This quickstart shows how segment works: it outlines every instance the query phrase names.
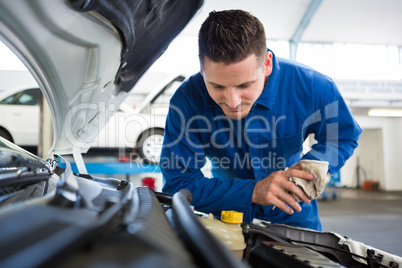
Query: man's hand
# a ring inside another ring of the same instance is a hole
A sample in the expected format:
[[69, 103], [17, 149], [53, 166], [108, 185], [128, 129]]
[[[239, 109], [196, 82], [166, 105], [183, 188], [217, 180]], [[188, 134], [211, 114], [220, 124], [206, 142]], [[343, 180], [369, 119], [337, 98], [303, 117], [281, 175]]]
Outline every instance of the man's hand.
[[296, 177], [307, 180], [313, 180], [314, 176], [308, 172], [302, 171], [300, 165], [285, 171], [278, 171], [270, 174], [269, 176], [262, 180], [257, 182], [252, 197], [252, 202], [263, 206], [274, 205], [283, 211], [288, 214], [293, 214], [294, 211], [289, 207], [292, 207], [296, 212], [301, 212], [301, 207], [287, 191], [295, 194], [305, 203], [309, 204], [311, 200], [307, 197], [302, 189], [288, 180], [291, 177]]

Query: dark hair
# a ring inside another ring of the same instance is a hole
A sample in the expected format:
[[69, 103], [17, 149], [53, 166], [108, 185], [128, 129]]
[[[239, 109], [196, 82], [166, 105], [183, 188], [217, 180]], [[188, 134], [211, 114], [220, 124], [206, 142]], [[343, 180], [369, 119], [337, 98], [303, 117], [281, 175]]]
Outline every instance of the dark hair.
[[236, 63], [243, 60], [254, 53], [261, 64], [264, 62], [265, 56], [267, 50], [265, 33], [263, 25], [256, 17], [245, 11], [241, 10], [227, 10], [216, 12], [217, 11], [210, 12], [208, 17], [201, 26], [198, 37], [199, 53], [199, 61], [203, 67], [205, 56], [215, 62], [222, 62], [226, 64]]

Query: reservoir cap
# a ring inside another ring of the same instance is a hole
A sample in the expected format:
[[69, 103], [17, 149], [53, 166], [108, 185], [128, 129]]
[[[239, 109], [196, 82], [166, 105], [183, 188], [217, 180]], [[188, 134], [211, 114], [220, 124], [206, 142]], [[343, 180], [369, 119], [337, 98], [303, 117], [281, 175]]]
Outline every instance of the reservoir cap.
[[229, 223], [242, 223], [243, 221], [243, 213], [239, 212], [237, 212], [232, 210], [230, 211], [222, 211], [221, 216], [221, 221]]

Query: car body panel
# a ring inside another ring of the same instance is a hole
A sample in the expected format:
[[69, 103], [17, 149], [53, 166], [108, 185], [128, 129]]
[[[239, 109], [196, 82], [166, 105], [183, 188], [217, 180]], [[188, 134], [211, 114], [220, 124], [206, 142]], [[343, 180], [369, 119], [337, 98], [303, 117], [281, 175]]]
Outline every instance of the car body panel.
[[[156, 128], [164, 130], [166, 118], [166, 113], [158, 113], [160, 107], [165, 108], [165, 105], [156, 105], [149, 109], [148, 113], [140, 113], [152, 102], [146, 97], [138, 108], [134, 109], [123, 103], [110, 117], [106, 125], [93, 140], [88, 144], [91, 148], [95, 147], [104, 148], [134, 148], [136, 147], [141, 135], [148, 131]], [[38, 99], [41, 94], [35, 100], [30, 100], [26, 95], [26, 91], [33, 93], [40, 90], [36, 85], [27, 85], [0, 91], [0, 127], [5, 129], [11, 136], [13, 142], [18, 145], [23, 146], [38, 146], [39, 140], [39, 117], [40, 109]], [[161, 92], [166, 85], [160, 87], [153, 90], [153, 92]], [[87, 142], [78, 139], [76, 142]], [[23, 103], [25, 99], [24, 105], [18, 103]], [[170, 80], [165, 83], [169, 84]]]
[[[89, 146], [115, 110], [124, 100], [131, 89], [148, 68], [163, 52], [172, 39], [181, 31], [201, 5], [203, 1], [172, 1], [152, 2], [134, 1], [117, 2], [112, 5], [106, 1], [92, 2], [74, 1], [19, 0], [15, 1], [0, 1], [0, 32], [5, 43], [24, 63], [31, 72], [41, 88], [50, 107], [54, 124], [54, 143], [50, 152], [63, 154], [72, 153], [74, 147], [83, 152], [87, 151]], [[146, 19], [132, 20], [143, 15]], [[112, 18], [112, 22], [108, 21], [104, 16]], [[119, 17], [113, 14], [120, 10]], [[176, 5], [182, 8], [176, 11]], [[153, 41], [158, 37], [158, 42]]]
[[[83, 151], [88, 149], [84, 143], [74, 144], [74, 139], [78, 137], [86, 141], [90, 140], [97, 135], [98, 129], [105, 125], [104, 121], [99, 120], [98, 115], [107, 105], [120, 105], [127, 93], [117, 88], [113, 82], [120, 65], [120, 55], [122, 47], [118, 33], [111, 24], [101, 18], [84, 13], [78, 13], [70, 8], [64, 1], [42, 1], [1, 1], [0, 6], [2, 21], [0, 26], [3, 34], [5, 43], [17, 54], [34, 76], [43, 92], [49, 105], [53, 117], [55, 141], [51, 150], [60, 153], [71, 153], [73, 145]], [[107, 108], [104, 112], [108, 114]]]

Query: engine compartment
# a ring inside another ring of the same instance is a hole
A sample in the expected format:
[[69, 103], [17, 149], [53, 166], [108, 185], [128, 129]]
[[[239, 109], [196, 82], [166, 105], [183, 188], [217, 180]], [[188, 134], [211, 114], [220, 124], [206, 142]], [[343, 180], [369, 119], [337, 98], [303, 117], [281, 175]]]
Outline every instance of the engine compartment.
[[190, 205], [191, 193], [185, 189], [173, 195], [156, 192], [147, 187], [137, 187], [128, 181], [111, 178], [101, 178], [73, 173], [67, 164], [66, 169], [56, 167], [52, 176], [47, 179], [17, 187], [8, 184], [7, 191], [1, 192], [0, 207], [0, 267], [90, 267], [107, 265], [115, 267], [357, 267], [399, 267], [402, 263], [401, 258], [373, 248], [334, 233], [324, 233], [301, 228], [255, 220], [251, 223], [241, 223], [245, 246], [240, 258], [202, 224], [200, 218], [207, 215], [193, 210]]

